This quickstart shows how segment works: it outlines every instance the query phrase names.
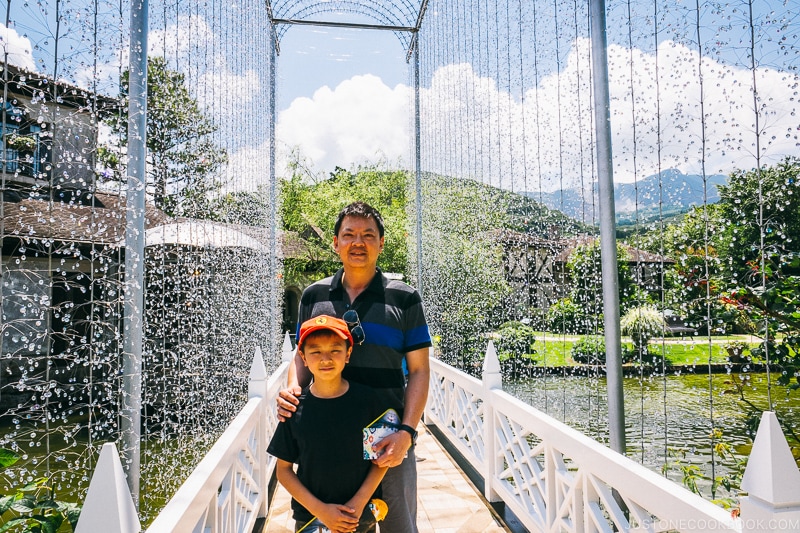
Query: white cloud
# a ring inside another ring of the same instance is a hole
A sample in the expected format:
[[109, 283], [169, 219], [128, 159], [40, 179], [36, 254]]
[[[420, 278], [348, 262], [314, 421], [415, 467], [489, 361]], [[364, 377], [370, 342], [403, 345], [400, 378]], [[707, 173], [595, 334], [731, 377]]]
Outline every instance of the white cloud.
[[[148, 35], [148, 55], [166, 57], [171, 68], [177, 68], [186, 76], [187, 85], [203, 110], [220, 121], [233, 116], [257, 98], [262, 89], [259, 77], [255, 71], [247, 70], [241, 73], [233, 72], [220, 46], [220, 38], [203, 17], [179, 15], [175, 23], [162, 28], [150, 31]], [[198, 62], [197, 58], [203, 58], [203, 62]]]
[[239, 190], [256, 191], [259, 185], [265, 185], [269, 183], [269, 164], [268, 156], [270, 152], [269, 139], [266, 139], [262, 144], [243, 147], [231, 154], [226, 168], [224, 177], [225, 189], [230, 191]]
[[0, 23], [0, 44], [3, 52], [8, 54], [8, 62], [31, 72], [35, 72], [36, 68], [32, 53], [32, 47], [29, 39], [19, 35], [13, 28], [7, 28], [4, 24]]
[[[523, 101], [498, 88], [494, 79], [478, 76], [470, 64], [448, 65], [435, 71], [429, 88], [422, 90], [423, 170], [450, 175], [475, 177], [489, 183], [517, 190], [553, 189], [591, 183], [594, 172], [594, 119], [591, 104], [589, 41], [581, 38], [573, 46], [560, 73], [550, 74], [525, 93]], [[703, 91], [700, 90], [697, 52], [667, 40], [658, 47], [658, 70], [655, 55], [611, 45], [608, 50], [615, 182], [628, 182], [657, 173], [658, 169], [676, 168], [686, 173], [700, 173], [704, 165], [706, 174], [726, 173], [736, 168], [750, 169], [756, 166], [756, 131], [751, 70], [703, 58]], [[798, 75], [760, 67], [755, 73], [758, 93], [761, 164], [773, 163], [797, 151], [799, 127], [796, 88], [800, 82]]]
[[[312, 161], [317, 171], [330, 172], [336, 166], [351, 168], [355, 165], [374, 163], [378, 161], [401, 162], [405, 166], [409, 165], [410, 132], [409, 128], [413, 102], [411, 90], [402, 84], [392, 89], [385, 85], [378, 77], [371, 75], [361, 75], [342, 82], [333, 90], [326, 86], [317, 90], [311, 98], [296, 98], [287, 109], [279, 113], [276, 129], [277, 144], [289, 150], [299, 148], [301, 154]], [[287, 154], [282, 154], [277, 168], [279, 176], [286, 163]]]

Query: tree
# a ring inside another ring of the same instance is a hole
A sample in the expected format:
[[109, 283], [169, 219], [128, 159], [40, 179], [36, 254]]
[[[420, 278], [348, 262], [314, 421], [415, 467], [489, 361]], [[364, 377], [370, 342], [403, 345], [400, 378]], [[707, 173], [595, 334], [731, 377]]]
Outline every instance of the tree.
[[[595, 240], [590, 243], [577, 246], [568, 259], [567, 266], [572, 281], [571, 285], [570, 300], [588, 314], [597, 316], [602, 313], [602, 270], [600, 240]], [[623, 309], [629, 307], [634, 293], [629, 264], [629, 256], [624, 246], [617, 243], [617, 263], [618, 283], [620, 302]], [[587, 331], [591, 331], [590, 327]]]
[[731, 277], [747, 284], [753, 277], [762, 257], [800, 251], [800, 159], [788, 158], [777, 165], [749, 171], [736, 171], [730, 175], [728, 185], [719, 187], [720, 199], [720, 216], [722, 229], [714, 238], [721, 258]]
[[[185, 84], [185, 76], [168, 68], [164, 59], [160, 57], [149, 57], [147, 83], [147, 190], [157, 207], [172, 215], [181, 215], [202, 218], [210, 218], [210, 193], [219, 190], [222, 184], [217, 172], [228, 159], [226, 150], [216, 145], [210, 137], [218, 128], [212, 121], [203, 115], [196, 100], [191, 96]], [[111, 173], [101, 173], [101, 178], [120, 180], [120, 162], [127, 146], [129, 71], [124, 71], [122, 77], [119, 113], [106, 121], [118, 140], [118, 145], [101, 147], [98, 154], [101, 162]]]
[[676, 267], [666, 275], [669, 300], [682, 304], [682, 308], [699, 321], [710, 322], [712, 326], [735, 323], [741, 330], [755, 333], [763, 338], [762, 344], [752, 349], [751, 354], [756, 361], [767, 361], [780, 369], [778, 381], [792, 388], [800, 388], [800, 255], [800, 159], [788, 158], [773, 166], [731, 173], [727, 185], [719, 186], [720, 200], [719, 204], [696, 207], [662, 232], [654, 232], [648, 237], [651, 243], [660, 243], [668, 254], [676, 259]]
[[[384, 220], [386, 232], [384, 250], [378, 259], [378, 266], [385, 272], [397, 272], [407, 276], [408, 251], [408, 218], [406, 212], [406, 188], [409, 177], [405, 171], [383, 171], [376, 169], [361, 169], [354, 173], [337, 167], [328, 179], [315, 184], [308, 183], [306, 178], [298, 174], [281, 182], [281, 212], [283, 229], [303, 233], [310, 225], [323, 231], [323, 241], [327, 247], [332, 243], [334, 222], [340, 210], [353, 201], [364, 201], [379, 210]], [[324, 271], [318, 272], [320, 276], [333, 274], [339, 263], [333, 263]]]
[[620, 324], [621, 332], [626, 335], [630, 336], [635, 349], [640, 358], [644, 358], [647, 353], [647, 345], [652, 338], [658, 336], [663, 336], [666, 328], [666, 323], [664, 317], [658, 309], [651, 305], [643, 305], [638, 307], [632, 308], [621, 317]]

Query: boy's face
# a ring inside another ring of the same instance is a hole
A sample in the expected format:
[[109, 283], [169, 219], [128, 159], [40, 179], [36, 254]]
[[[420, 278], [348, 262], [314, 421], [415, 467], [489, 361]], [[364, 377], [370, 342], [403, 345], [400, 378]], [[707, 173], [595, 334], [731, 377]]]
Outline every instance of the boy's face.
[[301, 348], [301, 355], [305, 364], [316, 380], [328, 380], [341, 377], [341, 373], [349, 359], [352, 349], [344, 339], [332, 332], [322, 331], [312, 333], [304, 342]]

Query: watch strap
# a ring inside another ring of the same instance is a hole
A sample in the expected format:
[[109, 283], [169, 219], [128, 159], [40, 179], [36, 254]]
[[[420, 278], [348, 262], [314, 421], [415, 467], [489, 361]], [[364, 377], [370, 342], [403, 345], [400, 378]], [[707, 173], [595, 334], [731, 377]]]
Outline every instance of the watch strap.
[[414, 428], [409, 425], [405, 424], [398, 425], [398, 429], [401, 430], [408, 432], [411, 436], [412, 440], [412, 445], [415, 444], [417, 439], [418, 433]]

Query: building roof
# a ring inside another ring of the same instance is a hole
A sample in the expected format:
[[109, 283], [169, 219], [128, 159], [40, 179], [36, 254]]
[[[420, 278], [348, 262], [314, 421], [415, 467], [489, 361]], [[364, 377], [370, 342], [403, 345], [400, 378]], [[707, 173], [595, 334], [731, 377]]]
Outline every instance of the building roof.
[[44, 94], [50, 97], [47, 101], [51, 101], [57, 95], [59, 104], [82, 109], [89, 112], [95, 109], [101, 112], [109, 112], [117, 109], [119, 103], [116, 99], [101, 95], [75, 85], [69, 84], [62, 80], [55, 81], [51, 78], [41, 73], [28, 71], [15, 65], [7, 63], [0, 67], [0, 72], [5, 67], [7, 83], [6, 87], [10, 93], [33, 98], [38, 95]]
[[[243, 231], [241, 226], [230, 224], [224, 224], [208, 220], [185, 219], [184, 218], [146, 229], [145, 246], [164, 245], [182, 245], [200, 248], [246, 248], [258, 251], [265, 251], [269, 249], [263, 235], [259, 235], [260, 239], [250, 235]], [[266, 232], [264, 228], [260, 228], [262, 233]]]
[[[11, 236], [28, 239], [49, 239], [61, 241], [115, 246], [124, 241], [126, 221], [124, 198], [112, 193], [97, 192], [93, 195], [85, 193], [76, 202], [74, 198], [69, 201], [50, 200], [48, 191], [35, 197], [26, 197], [16, 201], [2, 201], [2, 233], [4, 237]], [[169, 217], [153, 205], [149, 203], [146, 207], [145, 219], [146, 229], [168, 222]], [[67, 191], [61, 190], [57, 193], [63, 193]]]
[[[97, 192], [93, 195], [85, 192], [73, 198], [75, 191], [60, 189], [56, 198], [51, 202], [49, 191], [26, 197], [14, 191], [4, 191], [6, 201], [2, 202], [2, 236], [26, 239], [43, 239], [109, 246], [124, 246], [126, 222], [125, 197], [115, 193]], [[272, 249], [268, 228], [196, 219], [171, 217], [148, 202], [145, 215], [146, 245], [175, 244], [200, 247], [241, 247], [266, 252]], [[329, 247], [302, 237], [297, 232], [281, 231], [277, 234], [280, 244], [277, 257], [313, 261], [334, 261], [338, 258]]]
[[[668, 257], [638, 249], [626, 244], [622, 244], [623, 248], [629, 256], [628, 264], [640, 264], [644, 263], [649, 264], [671, 264], [676, 261]], [[555, 256], [554, 261], [559, 262], [566, 263], [577, 247], [591, 244], [598, 240], [598, 237], [592, 236], [581, 236], [575, 238], [562, 240], [565, 245], [561, 252]]]

